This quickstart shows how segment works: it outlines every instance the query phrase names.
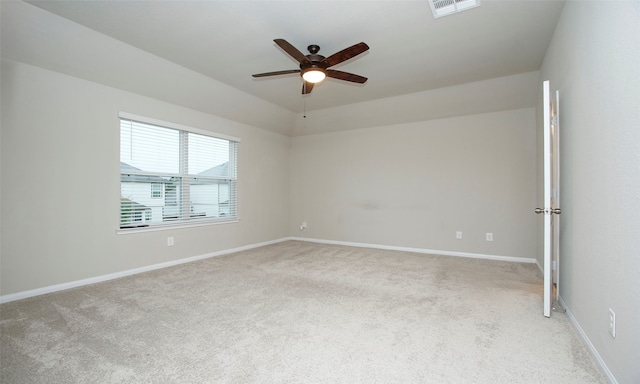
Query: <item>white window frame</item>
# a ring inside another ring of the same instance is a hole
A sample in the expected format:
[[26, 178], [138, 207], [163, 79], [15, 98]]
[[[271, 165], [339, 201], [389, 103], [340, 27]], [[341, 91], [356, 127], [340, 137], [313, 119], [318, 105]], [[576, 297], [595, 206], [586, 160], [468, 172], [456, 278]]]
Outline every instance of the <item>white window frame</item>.
[[[121, 227], [122, 223], [122, 206], [120, 205], [117, 234], [123, 234], [171, 229], [216, 224], [235, 223], [239, 221], [238, 208], [238, 188], [237, 165], [238, 150], [240, 139], [232, 136], [216, 133], [209, 131], [186, 126], [179, 124], [120, 111], [118, 114], [119, 120], [119, 133], [121, 130], [121, 125], [122, 120], [128, 120], [158, 127], [178, 130], [181, 137], [188, 133], [192, 133], [209, 137], [226, 140], [233, 144], [230, 149], [230, 176], [224, 180], [229, 180], [230, 189], [229, 193], [232, 206], [230, 210], [230, 214], [218, 217], [194, 218], [190, 216], [184, 217], [167, 222], [155, 223], [137, 227]], [[183, 188], [187, 188], [183, 192], [182, 212], [189, 212], [189, 207], [190, 203], [188, 199], [190, 188], [188, 180], [194, 176], [187, 173], [185, 164], [181, 162], [180, 167], [180, 175], [183, 181], [181, 184]], [[132, 173], [121, 170], [120, 175]], [[162, 195], [165, 199], [166, 192], [163, 188]], [[122, 205], [122, 183], [120, 200]]]

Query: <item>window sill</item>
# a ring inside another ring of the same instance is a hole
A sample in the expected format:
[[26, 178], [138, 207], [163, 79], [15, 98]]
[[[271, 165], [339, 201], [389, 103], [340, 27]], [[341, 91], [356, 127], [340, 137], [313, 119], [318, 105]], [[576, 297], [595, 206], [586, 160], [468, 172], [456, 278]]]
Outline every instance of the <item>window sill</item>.
[[127, 228], [118, 228], [115, 232], [119, 235], [124, 235], [138, 233], [171, 230], [207, 226], [213, 225], [232, 224], [242, 221], [238, 218], [235, 219], [225, 220], [210, 220], [204, 221], [192, 222], [146, 226]]

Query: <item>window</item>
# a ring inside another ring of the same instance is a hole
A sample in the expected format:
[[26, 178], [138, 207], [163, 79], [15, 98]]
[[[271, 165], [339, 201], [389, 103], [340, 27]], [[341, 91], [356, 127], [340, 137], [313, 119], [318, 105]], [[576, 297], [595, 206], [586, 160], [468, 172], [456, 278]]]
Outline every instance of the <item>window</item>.
[[237, 220], [237, 155], [238, 139], [120, 112], [120, 166], [121, 180], [120, 229], [182, 225]]
[[151, 186], [151, 197], [154, 198], [162, 198], [163, 183], [152, 183]]

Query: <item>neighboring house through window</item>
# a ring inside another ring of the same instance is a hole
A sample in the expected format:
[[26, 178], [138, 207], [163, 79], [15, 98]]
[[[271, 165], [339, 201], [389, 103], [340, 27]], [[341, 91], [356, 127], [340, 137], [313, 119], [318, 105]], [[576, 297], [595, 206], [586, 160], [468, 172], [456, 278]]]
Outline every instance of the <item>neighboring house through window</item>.
[[163, 187], [163, 183], [152, 183], [151, 186], [151, 197], [154, 198], [162, 198]]
[[120, 112], [120, 166], [121, 180], [120, 229], [174, 225], [187, 225], [212, 221], [237, 221], [237, 150], [239, 139]]

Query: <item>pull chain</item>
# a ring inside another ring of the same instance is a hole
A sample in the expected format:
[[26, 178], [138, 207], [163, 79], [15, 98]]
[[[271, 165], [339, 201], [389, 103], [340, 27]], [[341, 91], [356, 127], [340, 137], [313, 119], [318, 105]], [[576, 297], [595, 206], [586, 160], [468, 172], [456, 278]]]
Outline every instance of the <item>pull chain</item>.
[[[303, 118], [307, 119], [306, 118], [306, 99], [304, 95], [302, 96], [303, 100]], [[303, 81], [304, 94], [306, 94], [306, 85], [307, 85], [306, 81]]]

